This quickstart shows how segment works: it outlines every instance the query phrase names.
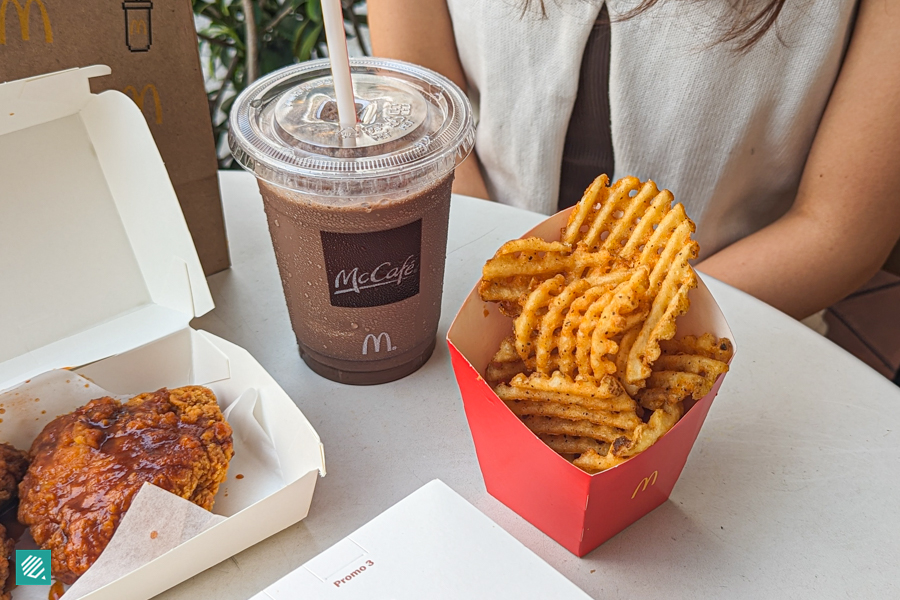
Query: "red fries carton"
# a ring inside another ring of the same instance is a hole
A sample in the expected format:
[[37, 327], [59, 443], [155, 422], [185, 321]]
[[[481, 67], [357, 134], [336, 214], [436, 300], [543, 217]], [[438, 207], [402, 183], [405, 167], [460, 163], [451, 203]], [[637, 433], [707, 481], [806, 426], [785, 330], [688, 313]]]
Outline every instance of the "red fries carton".
[[[720, 377], [708, 395], [693, 404], [685, 403], [686, 413], [676, 425], [650, 448], [618, 466], [594, 475], [582, 471], [557, 454], [528, 429], [496, 395], [483, 379], [483, 372], [503, 339], [512, 332], [512, 320], [500, 313], [496, 305], [481, 301], [476, 285], [463, 304], [446, 337], [487, 491], [574, 554], [582, 557], [666, 501], [679, 477], [724, 376]], [[690, 310], [677, 321], [678, 337], [708, 333], [735, 340], [718, 306], [701, 279], [697, 288], [690, 292]], [[523, 236], [557, 241], [569, 215], [569, 209], [552, 216]]]

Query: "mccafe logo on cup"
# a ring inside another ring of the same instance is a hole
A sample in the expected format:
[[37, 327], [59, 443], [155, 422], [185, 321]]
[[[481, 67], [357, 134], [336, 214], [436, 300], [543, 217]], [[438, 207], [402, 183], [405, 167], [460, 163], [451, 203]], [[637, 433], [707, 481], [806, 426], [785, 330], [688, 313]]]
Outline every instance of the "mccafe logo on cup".
[[352, 234], [321, 231], [322, 246], [329, 283], [330, 304], [337, 307], [361, 308], [378, 306], [395, 303], [419, 294], [421, 251], [421, 219], [390, 230]]

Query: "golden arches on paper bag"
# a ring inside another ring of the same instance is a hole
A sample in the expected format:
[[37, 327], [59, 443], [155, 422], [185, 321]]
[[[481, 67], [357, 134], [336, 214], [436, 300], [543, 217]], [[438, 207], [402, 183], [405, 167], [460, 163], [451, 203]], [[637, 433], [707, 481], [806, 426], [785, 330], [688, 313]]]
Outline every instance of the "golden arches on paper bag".
[[0, 0], [0, 45], [6, 45], [6, 17], [8, 10], [8, 6], [11, 2], [19, 21], [21, 36], [22, 41], [30, 41], [30, 19], [32, 4], [36, 4], [40, 12], [44, 32], [44, 36], [46, 43], [53, 43], [53, 33], [49, 14], [43, 1], [41, 0], [25, 0], [24, 5], [18, 0]]
[[155, 111], [155, 120], [156, 124], [163, 124], [162, 105], [161, 100], [157, 89], [154, 84], [150, 83], [145, 85], [140, 91], [133, 85], [126, 86], [123, 91], [131, 96], [133, 100], [142, 111], [144, 110], [145, 101], [147, 92], [150, 92], [153, 100]]

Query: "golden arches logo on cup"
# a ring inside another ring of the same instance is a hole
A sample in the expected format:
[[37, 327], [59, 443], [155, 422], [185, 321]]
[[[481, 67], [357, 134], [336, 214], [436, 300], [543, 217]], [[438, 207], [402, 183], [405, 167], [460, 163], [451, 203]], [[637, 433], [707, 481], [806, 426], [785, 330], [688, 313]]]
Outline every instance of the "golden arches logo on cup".
[[369, 350], [369, 342], [372, 341], [373, 353], [379, 353], [384, 348], [386, 352], [397, 350], [397, 347], [392, 344], [390, 336], [387, 332], [380, 332], [377, 336], [371, 333], [367, 334], [363, 341], [362, 350], [362, 355], [367, 355]]
[[142, 111], [144, 110], [146, 98], [149, 91], [153, 101], [156, 124], [163, 124], [162, 104], [160, 96], [157, 89], [153, 83], [147, 84], [139, 91], [136, 86], [130, 85], [125, 87], [123, 92], [130, 95], [133, 100]]
[[658, 474], [658, 471], [653, 471], [649, 476], [645, 477], [639, 482], [634, 491], [630, 499], [634, 499], [638, 493], [646, 490], [648, 486], [653, 486], [656, 482]]
[[30, 21], [32, 5], [37, 6], [40, 14], [40, 21], [43, 27], [45, 43], [53, 43], [53, 33], [49, 14], [43, 0], [23, 0], [24, 4], [18, 0], [0, 0], [0, 45], [6, 45], [6, 40], [7, 16], [10, 3], [15, 10], [14, 14], [17, 16], [20, 28], [20, 34], [23, 41], [30, 41]]
[[128, 23], [130, 36], [147, 35], [148, 29], [146, 20], [141, 19], [136, 19]]

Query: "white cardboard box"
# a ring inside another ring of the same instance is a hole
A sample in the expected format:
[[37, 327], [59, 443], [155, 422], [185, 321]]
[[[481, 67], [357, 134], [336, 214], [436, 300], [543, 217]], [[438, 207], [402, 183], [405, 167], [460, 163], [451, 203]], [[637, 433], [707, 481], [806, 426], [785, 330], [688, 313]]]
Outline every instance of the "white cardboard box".
[[439, 480], [433, 480], [330, 548], [255, 596], [250, 600], [420, 600], [501, 599], [520, 600], [588, 600], [586, 594]]
[[[236, 455], [212, 511], [226, 518], [193, 538], [126, 575], [85, 596], [91, 600], [145, 600], [306, 517], [318, 475], [325, 473], [323, 448], [316, 432], [285, 392], [245, 350], [211, 334], [190, 329], [189, 320], [212, 309], [214, 304], [176, 197], [143, 116], [131, 100], [119, 92], [90, 93], [89, 78], [110, 73], [108, 67], [94, 66], [0, 84], [0, 391], [53, 369], [69, 368], [112, 393], [126, 395], [191, 384], [210, 386], [225, 410], [242, 396], [244, 417], [254, 427], [234, 430]], [[56, 414], [47, 403], [16, 401], [14, 391], [8, 394], [0, 429], [0, 439], [24, 448]], [[271, 460], [260, 462], [251, 451], [259, 439], [265, 439]], [[243, 489], [232, 478], [236, 465], [248, 472]], [[23, 587], [12, 594], [24, 597]]]

